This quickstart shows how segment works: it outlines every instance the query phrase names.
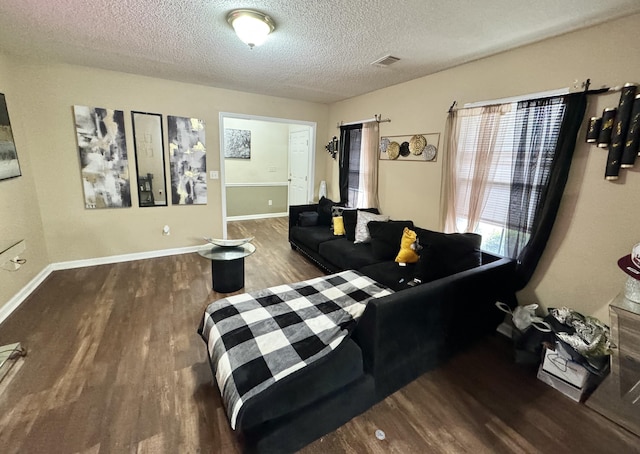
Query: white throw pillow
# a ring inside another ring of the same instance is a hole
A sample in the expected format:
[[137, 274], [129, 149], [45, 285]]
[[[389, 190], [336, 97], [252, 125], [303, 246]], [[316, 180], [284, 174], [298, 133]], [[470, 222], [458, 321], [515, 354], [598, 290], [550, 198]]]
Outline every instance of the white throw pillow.
[[378, 221], [385, 222], [389, 221], [389, 216], [385, 215], [381, 215], [370, 213], [366, 211], [360, 211], [360, 209], [357, 213], [357, 221], [355, 231], [355, 239], [354, 243], [365, 243], [370, 242], [371, 238], [368, 228], [367, 224], [371, 221]]

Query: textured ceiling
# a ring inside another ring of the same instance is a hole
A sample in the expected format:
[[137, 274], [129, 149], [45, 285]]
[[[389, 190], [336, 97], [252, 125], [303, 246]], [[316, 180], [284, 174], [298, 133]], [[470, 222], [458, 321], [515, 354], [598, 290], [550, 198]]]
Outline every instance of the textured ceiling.
[[[299, 0], [245, 1], [225, 0], [1, 0], [0, 5], [0, 52], [53, 62], [69, 63], [268, 95], [325, 103], [330, 103], [410, 80], [508, 49], [640, 11], [640, 0], [450, 0], [446, 1], [424, 0]], [[276, 29], [263, 46], [251, 50], [238, 39], [226, 21], [226, 13], [235, 8], [255, 8], [268, 14], [276, 21]], [[387, 68], [373, 67], [370, 62], [388, 54], [398, 57], [402, 60]]]

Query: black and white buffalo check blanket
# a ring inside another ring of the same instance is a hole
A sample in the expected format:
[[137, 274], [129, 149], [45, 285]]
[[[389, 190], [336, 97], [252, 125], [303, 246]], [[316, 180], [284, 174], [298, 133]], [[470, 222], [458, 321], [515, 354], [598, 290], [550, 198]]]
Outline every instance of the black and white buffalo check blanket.
[[199, 332], [207, 344], [216, 379], [232, 428], [235, 429], [237, 417], [244, 402], [263, 391], [276, 382], [328, 354], [350, 335], [370, 299], [384, 296], [394, 292], [355, 271], [345, 271], [332, 275], [232, 296], [213, 302], [207, 307]]

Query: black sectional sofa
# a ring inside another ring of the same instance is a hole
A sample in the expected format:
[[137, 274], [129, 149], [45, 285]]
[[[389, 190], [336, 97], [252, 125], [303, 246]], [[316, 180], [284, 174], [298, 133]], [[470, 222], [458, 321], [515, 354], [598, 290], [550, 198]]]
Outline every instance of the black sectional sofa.
[[[369, 301], [352, 335], [335, 350], [321, 359], [285, 378], [246, 402], [238, 418], [236, 429], [240, 432], [246, 452], [292, 452], [340, 426], [424, 373], [436, 367], [476, 339], [494, 331], [503, 318], [502, 313], [495, 308], [494, 301], [501, 300], [512, 304], [516, 301], [511, 285], [514, 262], [479, 251], [479, 238], [475, 235], [448, 235], [417, 228], [409, 221], [382, 223], [369, 223], [372, 242], [355, 244], [348, 233], [346, 237], [335, 237], [330, 227], [331, 219], [318, 204], [290, 207], [289, 238], [291, 245], [327, 272], [337, 272], [346, 268], [354, 269], [395, 290], [392, 294]], [[390, 256], [397, 249], [398, 233], [407, 225], [413, 226], [423, 247], [420, 261], [428, 261], [431, 266], [420, 263], [400, 267]], [[311, 213], [320, 212], [318, 225], [300, 225], [299, 220], [308, 218], [301, 213]], [[348, 232], [352, 229], [358, 212], [343, 212]], [[419, 275], [422, 283], [409, 285]]]
[[[347, 269], [354, 269], [395, 290], [394, 294], [370, 301], [352, 337], [362, 353], [364, 372], [373, 376], [376, 392], [376, 400], [380, 400], [409, 383], [423, 373], [438, 366], [458, 351], [484, 335], [494, 332], [504, 317], [494, 306], [499, 299], [513, 307], [517, 304], [513, 282], [515, 264], [513, 260], [493, 255], [480, 250], [481, 236], [474, 234], [446, 234], [419, 228], [409, 221], [370, 222], [371, 242], [354, 244], [353, 227], [357, 218], [357, 210], [344, 210], [342, 214], [347, 235], [335, 236], [331, 227], [331, 216], [327, 217], [327, 205], [310, 204], [289, 207], [289, 240], [291, 247], [304, 255], [321, 268], [331, 273]], [[404, 226], [416, 231], [422, 248], [419, 263], [400, 266], [394, 261]], [[300, 226], [301, 213], [319, 212], [317, 225]], [[419, 284], [415, 285], [414, 278], [419, 278]]]

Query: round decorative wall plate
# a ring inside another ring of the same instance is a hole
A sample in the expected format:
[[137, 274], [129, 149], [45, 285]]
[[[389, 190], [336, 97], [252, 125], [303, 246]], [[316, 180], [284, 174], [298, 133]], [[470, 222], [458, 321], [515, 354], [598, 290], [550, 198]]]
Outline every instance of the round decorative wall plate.
[[400, 154], [400, 144], [394, 141], [389, 143], [387, 147], [387, 154], [388, 158], [394, 160], [398, 158]]
[[380, 139], [380, 150], [382, 153], [386, 153], [389, 143], [390, 145], [390, 141], [388, 138], [384, 137]]
[[426, 161], [430, 161], [434, 160], [437, 154], [437, 148], [433, 145], [431, 144], [427, 144], [424, 150], [424, 157]]
[[423, 153], [424, 150], [427, 145], [427, 139], [422, 135], [414, 135], [409, 142], [409, 149], [412, 154], [417, 156]]

